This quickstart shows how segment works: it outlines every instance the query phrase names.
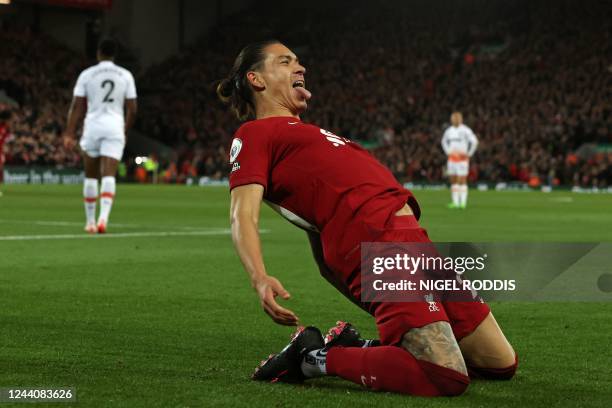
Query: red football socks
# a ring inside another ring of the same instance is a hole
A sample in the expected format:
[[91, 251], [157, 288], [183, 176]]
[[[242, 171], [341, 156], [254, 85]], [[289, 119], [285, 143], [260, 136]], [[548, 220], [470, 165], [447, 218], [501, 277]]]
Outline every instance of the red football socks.
[[331, 348], [327, 355], [327, 374], [334, 375], [376, 390], [390, 391], [420, 396], [453, 396], [462, 394], [469, 385], [470, 378], [456, 371], [424, 361], [418, 360], [411, 354], [402, 348], [393, 346], [381, 346], [368, 348], [338, 347]]

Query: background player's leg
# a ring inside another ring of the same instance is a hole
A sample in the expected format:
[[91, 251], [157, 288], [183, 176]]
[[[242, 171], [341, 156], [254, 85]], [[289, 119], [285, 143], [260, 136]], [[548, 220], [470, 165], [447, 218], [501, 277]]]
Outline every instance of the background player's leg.
[[95, 218], [96, 214], [96, 204], [98, 193], [98, 181], [100, 170], [100, 159], [97, 157], [91, 157], [85, 154], [84, 159], [85, 176], [83, 188], [84, 206], [85, 207], [86, 223], [85, 229], [87, 232], [94, 233], [96, 232], [96, 222]]
[[490, 312], [485, 319], [481, 322], [473, 332], [462, 338], [458, 343], [467, 364], [470, 377], [493, 379], [509, 379], [513, 377], [518, 365], [518, 359], [515, 352], [503, 333], [492, 314]]
[[100, 196], [100, 215], [98, 221], [98, 230], [103, 233], [106, 232], [106, 228], [114, 199], [116, 188], [116, 181], [115, 176], [119, 161], [113, 158], [102, 155], [100, 163], [101, 175], [102, 173]]
[[452, 200], [450, 205], [448, 205], [452, 208], [458, 208], [460, 205], [460, 192], [459, 194], [460, 187], [458, 183], [458, 178], [456, 175], [452, 174], [448, 177], [450, 177], [451, 189], [451, 198]]
[[464, 176], [457, 176], [458, 195], [458, 199], [459, 205], [461, 208], [465, 208], [467, 204], [468, 190], [467, 180], [467, 176], [466, 175]]

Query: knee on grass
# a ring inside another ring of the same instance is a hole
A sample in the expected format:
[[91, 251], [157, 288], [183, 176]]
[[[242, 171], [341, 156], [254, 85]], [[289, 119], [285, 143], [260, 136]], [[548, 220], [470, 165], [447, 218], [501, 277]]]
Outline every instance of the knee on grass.
[[512, 379], [515, 375], [518, 367], [518, 357], [515, 353], [514, 358], [514, 363], [510, 365], [503, 367], [498, 368], [496, 367], [493, 368], [489, 367], [480, 367], [468, 364], [468, 373], [471, 378], [475, 378], [491, 380], [508, 380]]

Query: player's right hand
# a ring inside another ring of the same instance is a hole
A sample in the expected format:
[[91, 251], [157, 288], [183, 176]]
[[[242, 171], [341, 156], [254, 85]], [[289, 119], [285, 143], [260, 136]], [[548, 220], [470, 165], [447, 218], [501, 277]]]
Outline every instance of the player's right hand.
[[63, 137], [63, 144], [66, 149], [71, 150], [75, 147], [76, 143], [76, 139], [73, 135], [66, 133]]
[[299, 321], [298, 317], [292, 311], [282, 307], [276, 302], [275, 297], [280, 296], [287, 301], [290, 297], [290, 294], [284, 288], [278, 279], [270, 276], [266, 276], [254, 282], [254, 287], [257, 292], [264, 310], [272, 319], [272, 320], [278, 324], [290, 326], [296, 326]]

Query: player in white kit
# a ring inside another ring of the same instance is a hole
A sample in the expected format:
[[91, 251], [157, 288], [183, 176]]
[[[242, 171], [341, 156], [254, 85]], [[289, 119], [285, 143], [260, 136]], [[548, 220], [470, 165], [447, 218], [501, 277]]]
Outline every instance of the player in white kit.
[[[64, 137], [65, 147], [73, 148], [76, 140], [75, 131], [86, 110], [82, 136], [79, 144], [84, 154], [85, 178], [83, 192], [86, 217], [85, 230], [90, 233], [105, 233], [116, 189], [116, 175], [118, 164], [122, 157], [125, 144], [127, 131], [133, 124], [137, 110], [135, 81], [131, 73], [113, 62], [117, 47], [113, 40], [105, 39], [99, 44], [97, 56], [99, 63], [81, 72], [77, 80], [69, 113], [67, 126]], [[98, 179], [100, 179], [100, 213], [96, 224], [96, 203], [98, 196]]]
[[448, 206], [451, 208], [465, 208], [467, 204], [468, 189], [467, 178], [469, 171], [469, 160], [476, 150], [478, 143], [478, 139], [470, 128], [463, 124], [463, 118], [461, 112], [453, 112], [451, 115], [451, 126], [445, 131], [442, 140], [442, 147], [448, 158], [447, 165], [447, 173], [450, 179], [452, 201]]

